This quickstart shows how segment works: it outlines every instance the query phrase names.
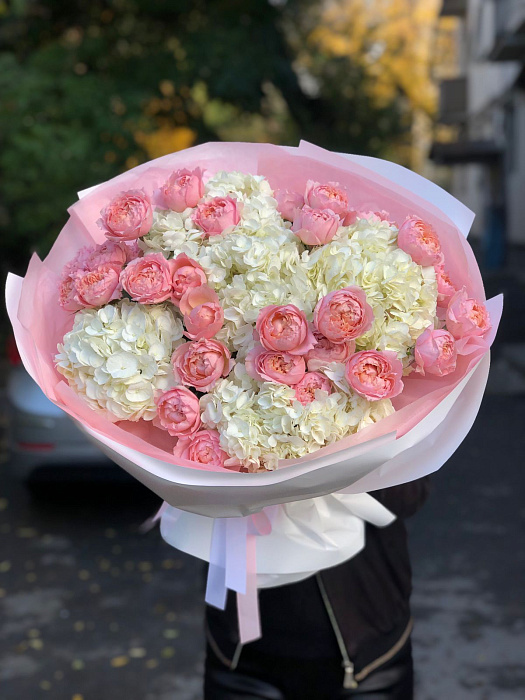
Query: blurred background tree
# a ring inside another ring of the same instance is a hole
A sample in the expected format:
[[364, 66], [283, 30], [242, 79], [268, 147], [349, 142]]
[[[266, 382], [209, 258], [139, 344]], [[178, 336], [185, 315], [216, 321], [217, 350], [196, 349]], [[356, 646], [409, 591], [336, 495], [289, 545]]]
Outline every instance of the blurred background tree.
[[[0, 229], [4, 243], [4, 267], [23, 271], [32, 249], [44, 256], [67, 217], [66, 208], [75, 200], [77, 191], [109, 178], [146, 160], [208, 140], [241, 140], [296, 144], [301, 137], [334, 150], [380, 155], [408, 161], [406, 146], [411, 142], [415, 110], [431, 111], [433, 96], [428, 93], [424, 68], [416, 81], [409, 78], [418, 54], [408, 25], [410, 0], [342, 0], [327, 4], [306, 0], [93, 0], [88, 3], [77, 0], [0, 0]], [[381, 31], [380, 11], [392, 4], [391, 18], [400, 18]]]

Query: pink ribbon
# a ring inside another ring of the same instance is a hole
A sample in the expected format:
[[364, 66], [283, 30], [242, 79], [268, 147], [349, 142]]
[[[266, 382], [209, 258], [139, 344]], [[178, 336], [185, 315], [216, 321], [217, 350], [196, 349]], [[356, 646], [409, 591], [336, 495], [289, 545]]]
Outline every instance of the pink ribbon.
[[261, 633], [257, 586], [256, 537], [270, 534], [272, 529], [271, 520], [279, 506], [272, 506], [261, 512], [250, 516], [238, 518], [218, 518], [214, 519], [206, 594], [206, 603], [220, 609], [225, 609], [227, 589], [236, 591], [240, 640], [244, 644], [260, 638]]

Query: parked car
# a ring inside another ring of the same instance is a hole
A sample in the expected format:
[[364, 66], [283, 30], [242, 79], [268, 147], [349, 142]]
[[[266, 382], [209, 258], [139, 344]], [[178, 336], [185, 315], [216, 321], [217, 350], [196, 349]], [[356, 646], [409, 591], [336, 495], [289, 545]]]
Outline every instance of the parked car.
[[8, 357], [10, 365], [6, 389], [8, 425], [7, 429], [8, 449], [13, 471], [23, 479], [40, 478], [76, 480], [82, 478], [114, 478], [122, 473], [98, 448], [94, 446], [76, 426], [67, 414], [52, 403], [28, 374], [22, 364], [13, 339], [8, 343]]

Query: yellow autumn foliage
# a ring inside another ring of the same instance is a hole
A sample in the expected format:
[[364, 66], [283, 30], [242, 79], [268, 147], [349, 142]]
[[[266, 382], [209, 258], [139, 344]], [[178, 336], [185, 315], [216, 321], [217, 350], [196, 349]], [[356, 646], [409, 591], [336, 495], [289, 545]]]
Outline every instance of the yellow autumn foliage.
[[441, 0], [331, 0], [319, 9], [319, 22], [308, 38], [310, 44], [328, 55], [340, 58], [347, 57], [363, 66], [371, 79], [368, 88], [378, 104], [389, 104], [400, 92], [404, 95], [413, 109], [433, 114], [436, 107], [436, 88], [432, 79], [434, 37]]
[[180, 126], [176, 127], [162, 126], [157, 130], [150, 133], [145, 133], [140, 131], [135, 133], [134, 137], [136, 141], [146, 152], [150, 160], [164, 155], [191, 147], [195, 142], [197, 135], [195, 131], [188, 127]]

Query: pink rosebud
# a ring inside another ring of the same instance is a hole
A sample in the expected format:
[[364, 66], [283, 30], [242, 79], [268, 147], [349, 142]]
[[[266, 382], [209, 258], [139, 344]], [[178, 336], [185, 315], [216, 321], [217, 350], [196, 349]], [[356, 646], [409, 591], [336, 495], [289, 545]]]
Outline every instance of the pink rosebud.
[[291, 386], [299, 383], [305, 374], [306, 368], [304, 358], [300, 356], [283, 352], [271, 351], [266, 351], [262, 345], [256, 345], [246, 356], [245, 364], [246, 370], [249, 376], [258, 381], [263, 381], [275, 382]]
[[185, 253], [181, 253], [174, 259], [170, 261], [170, 267], [172, 275], [172, 282], [173, 290], [172, 299], [173, 303], [178, 304], [183, 295], [192, 288], [198, 287], [206, 283], [207, 279], [203, 269], [196, 261], [188, 257]]
[[295, 355], [304, 354], [315, 346], [315, 338], [309, 327], [305, 314], [294, 305], [289, 304], [281, 306], [270, 305], [260, 310], [256, 323], [256, 329], [259, 335], [260, 342], [265, 349], [274, 351], [285, 352]]
[[113, 240], [130, 241], [145, 235], [151, 228], [153, 220], [153, 212], [150, 200], [146, 193], [141, 190], [131, 190], [117, 195], [101, 212], [101, 219], [97, 222], [105, 232], [106, 237]]
[[392, 398], [401, 393], [404, 387], [402, 379], [403, 367], [394, 352], [386, 351], [381, 352], [373, 350], [357, 352], [346, 362], [345, 376], [350, 387], [357, 393], [370, 401]]
[[197, 287], [191, 288], [186, 292], [180, 301], [180, 310], [184, 315], [184, 323], [186, 327], [186, 335], [193, 340], [199, 340], [205, 338], [211, 338], [219, 331], [223, 324], [224, 320], [224, 313], [219, 301], [217, 293], [205, 284]]
[[344, 215], [348, 209], [348, 197], [345, 189], [337, 183], [320, 184], [310, 180], [306, 184], [305, 203], [314, 209], [328, 209], [339, 215]]
[[334, 362], [342, 363], [346, 361], [350, 355], [354, 353], [355, 349], [355, 341], [351, 340], [341, 343], [335, 344], [326, 338], [317, 331], [314, 331], [314, 335], [317, 345], [306, 354], [305, 358], [309, 372], [314, 372], [329, 363]]
[[220, 447], [220, 434], [215, 430], [202, 430], [189, 436], [179, 438], [177, 443], [172, 453], [177, 457], [211, 466], [225, 466], [225, 461], [229, 459], [229, 455]]
[[296, 215], [304, 205], [304, 197], [299, 193], [286, 190], [276, 190], [274, 196], [277, 202], [277, 211], [281, 214], [282, 218], [289, 221], [293, 221]]
[[159, 190], [160, 197], [164, 206], [168, 209], [181, 213], [187, 208], [191, 208], [195, 207], [204, 195], [204, 185], [202, 177], [202, 172], [199, 167], [194, 170], [182, 169], [172, 173], [167, 181]]
[[314, 324], [317, 330], [330, 341], [336, 344], [346, 342], [362, 335], [371, 328], [374, 318], [373, 310], [366, 300], [366, 294], [362, 289], [356, 286], [351, 286], [332, 292], [320, 299], [314, 311]]
[[427, 223], [415, 216], [409, 216], [399, 229], [397, 242], [400, 249], [409, 254], [412, 258], [414, 262], [422, 266], [430, 266], [441, 264], [443, 258], [439, 239], [433, 227]]
[[206, 235], [210, 236], [220, 234], [224, 231], [238, 224], [240, 220], [240, 215], [238, 209], [238, 204], [236, 200], [229, 196], [227, 197], [215, 197], [199, 204], [192, 216], [194, 223], [202, 229]]
[[415, 360], [419, 369], [423, 374], [428, 373], [439, 376], [444, 376], [452, 372], [456, 369], [457, 352], [454, 338], [451, 333], [445, 330], [429, 327], [417, 338], [415, 348]]
[[452, 283], [448, 274], [444, 269], [444, 265], [436, 265], [435, 268], [436, 277], [438, 293], [437, 300], [437, 305], [440, 307], [447, 307], [450, 300], [457, 290]]
[[82, 307], [87, 308], [102, 306], [113, 300], [120, 299], [121, 295], [121, 285], [119, 280], [121, 265], [108, 264], [99, 265], [88, 271], [79, 271], [74, 278], [75, 294], [75, 298]]
[[155, 425], [168, 431], [171, 436], [187, 436], [197, 431], [201, 424], [199, 401], [196, 395], [186, 388], [181, 386], [178, 386], [163, 393], [156, 399], [157, 411], [157, 415], [154, 421]]
[[299, 383], [295, 385], [296, 398], [303, 406], [315, 400], [315, 394], [317, 390], [321, 390], [330, 394], [332, 390], [331, 383], [325, 375], [317, 372], [307, 372]]
[[132, 261], [121, 273], [121, 282], [124, 289], [134, 301], [144, 304], [154, 304], [163, 302], [170, 298], [172, 293], [171, 275], [169, 263], [161, 253], [152, 253]]
[[292, 226], [292, 231], [298, 236], [301, 241], [307, 245], [323, 245], [331, 241], [337, 232], [341, 224], [339, 216], [332, 211], [327, 209], [322, 210], [318, 209], [313, 209], [306, 205], [295, 216]]
[[491, 327], [490, 316], [484, 304], [474, 299], [468, 297], [465, 287], [454, 294], [450, 300], [446, 314], [446, 326], [448, 331], [457, 339], [467, 337], [484, 335]]
[[220, 377], [228, 375], [233, 365], [230, 352], [221, 342], [211, 339], [203, 339], [182, 344], [175, 351], [171, 359], [175, 379], [183, 385], [192, 386], [201, 392], [208, 392]]

